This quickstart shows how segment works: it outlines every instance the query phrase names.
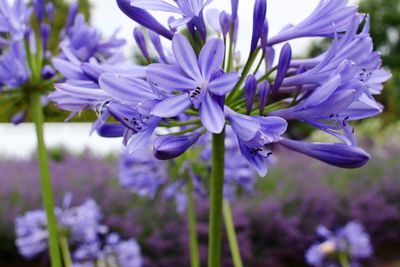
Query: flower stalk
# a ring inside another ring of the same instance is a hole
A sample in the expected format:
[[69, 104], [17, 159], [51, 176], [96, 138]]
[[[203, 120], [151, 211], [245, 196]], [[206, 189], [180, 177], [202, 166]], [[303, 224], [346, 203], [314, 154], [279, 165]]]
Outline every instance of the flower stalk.
[[54, 198], [52, 188], [51, 176], [50, 175], [48, 158], [45, 144], [43, 131], [44, 117], [41, 102], [41, 95], [37, 92], [33, 92], [30, 96], [30, 109], [32, 113], [32, 117], [35, 125], [36, 131], [38, 148], [37, 148], [40, 173], [40, 184], [41, 188], [43, 205], [46, 213], [49, 235], [48, 242], [50, 254], [51, 266], [54, 267], [62, 267], [61, 254], [60, 254], [57, 224], [54, 209]]
[[210, 191], [211, 192], [210, 201], [211, 202], [210, 209], [209, 234], [209, 242], [208, 267], [221, 267], [222, 222], [223, 198], [224, 172], [225, 139], [225, 129], [223, 132], [219, 134], [213, 134], [212, 143], [212, 159]]
[[195, 202], [193, 192], [193, 184], [190, 175], [186, 174], [187, 193], [188, 199], [188, 205], [187, 210], [188, 222], [190, 241], [190, 251], [191, 267], [200, 267], [199, 246], [198, 242], [197, 229], [196, 211], [195, 206]]
[[230, 247], [231, 252], [234, 265], [234, 267], [243, 267], [243, 265], [239, 247], [235, 230], [232, 213], [231, 208], [229, 201], [225, 199], [223, 203], [223, 213], [228, 240]]
[[70, 252], [68, 240], [67, 236], [63, 234], [60, 234], [60, 245], [63, 259], [64, 265], [64, 267], [72, 267], [73, 265]]

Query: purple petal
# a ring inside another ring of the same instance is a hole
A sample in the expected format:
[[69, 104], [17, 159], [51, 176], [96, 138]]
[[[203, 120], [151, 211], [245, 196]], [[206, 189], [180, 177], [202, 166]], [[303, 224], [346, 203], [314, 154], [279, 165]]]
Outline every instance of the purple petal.
[[202, 75], [205, 80], [209, 81], [214, 73], [220, 69], [224, 59], [224, 45], [222, 40], [214, 38], [210, 40], [205, 44], [200, 53], [199, 58], [199, 64]]
[[202, 103], [200, 109], [200, 118], [202, 123], [207, 130], [213, 133], [217, 134], [221, 133], [225, 125], [225, 117], [223, 112], [220, 106], [212, 97], [208, 92], [205, 96], [205, 98]]
[[133, 135], [128, 142], [127, 147], [129, 153], [133, 153], [139, 150], [145, 146], [149, 144], [149, 141], [151, 137], [154, 132], [155, 128], [150, 128], [145, 131], [141, 132], [139, 132]]
[[146, 10], [150, 10], [161, 11], [176, 13], [183, 15], [181, 10], [175, 6], [172, 5], [164, 1], [160, 0], [135, 0], [130, 2], [131, 6], [132, 6]]
[[181, 70], [194, 80], [198, 80], [202, 79], [202, 78], [198, 64], [198, 61], [195, 53], [191, 45], [186, 38], [182, 35], [176, 34], [172, 41], [172, 46], [175, 58]]
[[175, 95], [168, 98], [155, 105], [153, 109], [151, 114], [158, 117], [164, 118], [168, 118], [177, 116], [184, 112], [184, 111], [192, 105], [188, 94], [184, 93], [176, 95]]
[[102, 137], [111, 138], [116, 138], [121, 137], [124, 135], [125, 129], [126, 128], [119, 124], [102, 124], [97, 130], [98, 135]]
[[86, 79], [86, 76], [83, 74], [81, 69], [79, 65], [76, 65], [66, 60], [58, 58], [53, 58], [52, 62], [55, 68], [65, 77], [69, 79]]
[[100, 76], [99, 83], [101, 88], [112, 96], [123, 102], [130, 102], [137, 103], [146, 100], [150, 99], [151, 100], [156, 98], [153, 92], [148, 83], [140, 79], [132, 78], [125, 78], [115, 74], [105, 73]]
[[208, 88], [212, 94], [220, 96], [224, 96], [233, 90], [234, 86], [235, 86], [239, 79], [239, 77], [237, 73], [227, 73], [215, 79], [210, 82]]
[[151, 64], [147, 69], [147, 74], [149, 81], [157, 87], [171, 91], [189, 90], [197, 87], [199, 85], [195, 81], [185, 76], [178, 67], [170, 65], [162, 64]]
[[261, 126], [259, 123], [250, 116], [243, 115], [235, 112], [228, 108], [228, 107], [224, 107], [227, 114], [227, 117], [231, 123], [231, 126], [233, 130], [240, 140], [247, 141], [249, 141], [255, 137], [257, 133]]

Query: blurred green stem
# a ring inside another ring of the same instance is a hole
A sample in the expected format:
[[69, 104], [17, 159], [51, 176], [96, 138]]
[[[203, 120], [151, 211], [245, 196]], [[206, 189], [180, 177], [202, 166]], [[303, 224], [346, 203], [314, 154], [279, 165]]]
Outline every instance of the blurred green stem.
[[69, 247], [68, 238], [64, 235], [60, 235], [60, 242], [61, 250], [64, 262], [64, 267], [72, 267], [73, 264], [72, 261]]
[[350, 267], [350, 265], [347, 255], [344, 253], [340, 253], [338, 257], [339, 257], [339, 259], [341, 267]]
[[223, 199], [224, 168], [225, 140], [225, 130], [221, 134], [213, 134], [212, 143], [212, 160], [210, 188], [210, 205], [209, 228], [208, 267], [221, 267], [221, 257], [222, 221]]
[[30, 109], [35, 126], [36, 129], [37, 141], [38, 160], [40, 172], [40, 182], [43, 205], [46, 213], [49, 236], [48, 240], [49, 246], [51, 266], [54, 267], [62, 267], [62, 261], [60, 252], [56, 218], [54, 212], [54, 198], [52, 190], [52, 185], [49, 168], [48, 157], [45, 145], [43, 130], [44, 118], [41, 100], [41, 95], [37, 92], [33, 92], [30, 96]]
[[190, 242], [190, 251], [191, 267], [200, 267], [199, 249], [197, 231], [196, 215], [195, 202], [193, 192], [193, 183], [191, 178], [189, 174], [187, 172], [186, 175], [187, 192], [188, 200], [188, 204], [187, 211], [189, 228]]
[[238, 245], [237, 238], [234, 225], [232, 213], [231, 208], [229, 201], [225, 199], [223, 202], [223, 212], [228, 239], [232, 256], [234, 265], [236, 267], [243, 267], [242, 259], [240, 253], [240, 249]]

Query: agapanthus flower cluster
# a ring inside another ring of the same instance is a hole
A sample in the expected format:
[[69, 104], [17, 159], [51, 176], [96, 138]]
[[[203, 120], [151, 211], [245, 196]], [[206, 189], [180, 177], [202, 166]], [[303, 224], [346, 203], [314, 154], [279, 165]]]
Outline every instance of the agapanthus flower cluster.
[[[74, 68], [67, 76], [69, 80], [56, 86], [58, 90], [52, 97], [60, 107], [79, 112], [85, 109], [95, 109], [99, 114], [99, 119], [93, 127], [103, 136], [112, 137], [122, 136], [129, 152], [133, 153], [153, 142], [155, 156], [162, 160], [171, 159], [181, 155], [198, 141], [199, 137], [207, 133], [220, 134], [229, 124], [236, 136], [242, 155], [263, 177], [267, 172], [266, 163], [273, 152], [273, 146], [279, 145], [335, 166], [345, 168], [356, 168], [365, 164], [371, 157], [357, 145], [354, 130], [350, 122], [378, 115], [384, 109], [373, 97], [382, 91], [382, 83], [390, 78], [390, 73], [382, 69], [379, 53], [373, 50], [373, 44], [369, 32], [369, 15], [358, 13], [357, 6], [348, 5], [348, 1], [338, 0], [321, 0], [313, 12], [300, 23], [286, 27], [274, 36], [270, 36], [268, 20], [266, 16], [267, 0], [256, 0], [254, 5], [252, 38], [247, 61], [237, 60], [237, 46], [239, 29], [238, 0], [231, 0], [232, 7], [230, 11], [207, 10], [207, 5], [212, 1], [194, 0], [173, 2], [145, 0], [117, 0], [118, 7], [129, 17], [145, 28], [135, 28], [134, 37], [142, 54], [149, 64], [144, 67], [133, 65], [122, 70], [118, 66], [103, 68], [86, 65]], [[329, 50], [314, 58], [304, 59], [293, 59], [291, 46], [287, 41], [307, 37], [325, 37], [333, 40]], [[315, 143], [289, 139], [285, 135], [289, 124], [300, 121], [336, 137], [338, 141], [333, 143]], [[170, 19], [167, 26], [160, 22], [149, 12], [153, 10], [163, 11], [179, 15]], [[208, 12], [213, 12], [209, 15], [211, 28], [207, 28], [204, 16]], [[150, 49], [146, 33], [154, 49]], [[164, 47], [160, 38], [166, 38]]]
[[369, 236], [364, 230], [362, 225], [357, 222], [349, 222], [343, 227], [334, 232], [333, 232], [322, 226], [318, 227], [317, 232], [323, 240], [319, 243], [311, 246], [306, 253], [306, 259], [309, 264], [316, 267], [332, 266], [343, 266], [344, 262], [348, 262], [352, 266], [359, 266], [359, 261], [371, 257], [373, 252]]
[[[86, 24], [83, 15], [78, 13], [78, 7], [77, 3], [71, 6], [66, 25], [62, 33], [53, 31], [51, 26], [54, 20], [56, 10], [53, 3], [40, 0], [33, 0], [28, 2], [23, 0], [16, 0], [11, 4], [6, 0], [2, 0], [0, 14], [0, 92], [3, 91], [2, 102], [10, 104], [14, 110], [19, 107], [21, 111], [14, 115], [12, 119], [13, 123], [17, 124], [23, 121], [27, 115], [30, 94], [36, 92], [45, 97], [48, 92], [52, 90], [52, 84], [60, 78], [54, 69], [51, 60], [54, 52], [50, 46], [50, 36], [56, 36], [60, 39], [61, 57], [75, 57], [86, 63], [92, 57], [104, 60], [115, 54], [115, 49], [123, 45], [125, 41], [117, 39], [114, 35], [110, 40], [103, 40], [98, 30]], [[47, 103], [44, 97], [42, 102], [43, 106]]]
[[[61, 239], [67, 240], [68, 249], [71, 251], [71, 256], [74, 263], [73, 267], [84, 266], [100, 266], [97, 264], [102, 264], [106, 266], [111, 263], [115, 266], [122, 267], [140, 267], [142, 263], [140, 248], [137, 242], [133, 239], [126, 241], [121, 240], [117, 233], [109, 233], [108, 227], [101, 224], [102, 215], [100, 209], [94, 200], [90, 199], [78, 206], [71, 206], [72, 195], [69, 193], [64, 196], [64, 202], [62, 207], [55, 210]], [[16, 219], [16, 244], [21, 255], [28, 259], [41, 255], [48, 250], [48, 234], [46, 214], [43, 210], [34, 210], [26, 213]]]

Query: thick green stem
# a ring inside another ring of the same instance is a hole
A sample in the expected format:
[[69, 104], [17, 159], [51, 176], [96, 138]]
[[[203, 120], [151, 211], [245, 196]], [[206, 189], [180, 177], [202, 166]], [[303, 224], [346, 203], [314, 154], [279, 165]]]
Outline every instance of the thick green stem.
[[213, 134], [212, 143], [212, 164], [210, 188], [211, 199], [210, 200], [209, 238], [208, 267], [221, 267], [222, 224], [223, 196], [224, 173], [225, 135], [224, 131], [220, 134]]
[[64, 267], [72, 267], [73, 264], [72, 261], [69, 246], [68, 240], [66, 236], [64, 235], [60, 235], [60, 242], [61, 250], [64, 262]]
[[194, 196], [193, 193], [193, 185], [191, 177], [187, 174], [186, 177], [187, 190], [188, 202], [188, 206], [187, 211], [189, 228], [190, 242], [190, 251], [191, 267], [200, 267], [199, 249], [197, 231], [196, 213]]
[[35, 124], [37, 137], [38, 149], [37, 147], [40, 173], [40, 182], [43, 205], [46, 213], [49, 236], [48, 240], [49, 246], [51, 265], [53, 267], [61, 267], [62, 264], [60, 252], [56, 218], [54, 212], [54, 199], [52, 189], [52, 185], [49, 168], [48, 158], [44, 140], [43, 128], [44, 120], [44, 116], [39, 93], [32, 93], [30, 97], [30, 110]]
[[228, 200], [224, 200], [223, 205], [223, 211], [226, 230], [232, 256], [234, 264], [235, 267], [243, 267], [242, 258], [241, 259], [240, 249], [238, 245], [237, 238], [234, 225], [232, 213], [229, 201]]
[[349, 259], [348, 258], [346, 254], [344, 253], [340, 253], [338, 257], [339, 257], [339, 259], [341, 267], [350, 267]]

